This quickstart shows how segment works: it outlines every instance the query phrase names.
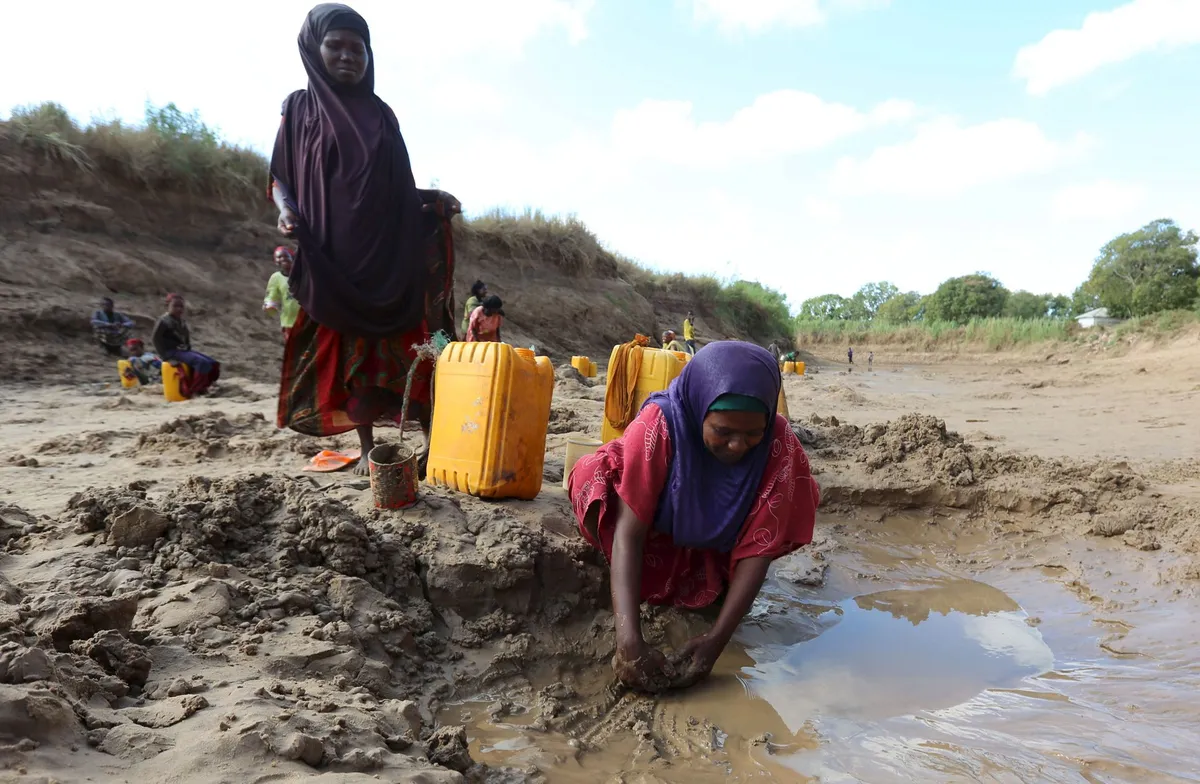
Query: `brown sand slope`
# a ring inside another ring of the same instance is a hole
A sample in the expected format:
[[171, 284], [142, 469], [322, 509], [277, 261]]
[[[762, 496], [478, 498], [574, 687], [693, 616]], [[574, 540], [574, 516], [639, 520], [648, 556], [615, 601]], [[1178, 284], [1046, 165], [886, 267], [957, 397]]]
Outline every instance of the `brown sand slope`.
[[[147, 338], [169, 291], [187, 295], [197, 347], [224, 361], [228, 374], [257, 379], [275, 378], [280, 351], [277, 329], [261, 311], [261, 299], [272, 268], [270, 251], [281, 242], [267, 208], [237, 204], [227, 206], [178, 194], [152, 194], [107, 175], [80, 172], [30, 156], [0, 135], [0, 348], [0, 378], [27, 381], [108, 379], [112, 363], [90, 347], [88, 319], [99, 296], [113, 296]], [[695, 308], [701, 333], [708, 339], [731, 336], [769, 340], [779, 336], [741, 334], [714, 313], [708, 302], [692, 302], [663, 289], [640, 292], [590, 234], [511, 222], [468, 224], [456, 219], [458, 303], [464, 302], [471, 282], [482, 277], [506, 302], [506, 339], [519, 345], [537, 345], [559, 359], [581, 352], [603, 362], [614, 344], [630, 339], [637, 332], [656, 334], [670, 325], [678, 329], [689, 306]]]

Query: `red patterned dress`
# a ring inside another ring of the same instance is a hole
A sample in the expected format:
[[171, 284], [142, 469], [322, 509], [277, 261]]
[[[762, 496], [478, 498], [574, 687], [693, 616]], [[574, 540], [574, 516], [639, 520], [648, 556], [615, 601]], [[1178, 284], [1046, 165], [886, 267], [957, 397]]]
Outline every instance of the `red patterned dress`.
[[[668, 534], [651, 529], [644, 545], [641, 601], [696, 609], [712, 604], [723, 592], [739, 559], [758, 557], [779, 558], [811, 542], [820, 494], [801, 444], [784, 418], [777, 417], [770, 444], [770, 456], [755, 500], [731, 553], [677, 547]], [[667, 423], [658, 405], [647, 405], [619, 439], [610, 442], [593, 455], [580, 459], [571, 472], [568, 491], [583, 537], [610, 560], [619, 507], [612, 503], [614, 493], [646, 524], [655, 519], [659, 498], [667, 483], [672, 455], [672, 446]], [[600, 507], [595, 530], [587, 530], [587, 513], [596, 503]]]
[[[416, 359], [415, 346], [429, 341], [431, 331], [444, 330], [452, 340], [455, 336], [453, 286], [455, 257], [450, 213], [441, 201], [447, 196], [437, 191], [420, 191], [424, 200], [437, 208], [424, 214], [430, 234], [425, 248], [429, 282], [426, 293], [425, 321], [409, 332], [387, 338], [367, 338], [343, 334], [315, 322], [301, 309], [293, 327], [287, 331], [277, 414], [277, 426], [320, 437], [336, 435], [384, 419], [399, 420], [408, 370]], [[432, 363], [423, 360], [417, 370], [410, 396], [409, 420], [429, 418]]]

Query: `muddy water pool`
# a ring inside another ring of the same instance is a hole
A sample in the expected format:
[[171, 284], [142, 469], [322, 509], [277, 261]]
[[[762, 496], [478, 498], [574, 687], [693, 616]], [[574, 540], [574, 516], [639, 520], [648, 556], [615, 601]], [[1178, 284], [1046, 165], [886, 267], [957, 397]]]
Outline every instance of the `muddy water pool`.
[[[601, 744], [529, 729], [533, 711], [488, 717], [497, 694], [448, 708], [441, 719], [466, 724], [474, 758], [495, 765], [539, 768], [550, 781], [702, 782], [711, 780], [856, 782], [931, 781], [1052, 782], [1200, 781], [1200, 657], [1195, 657], [1196, 605], [1187, 599], [1170, 600], [1170, 589], [1136, 591], [1117, 569], [1106, 572], [1103, 585], [1082, 586], [1064, 570], [1029, 559], [1004, 558], [985, 538], [959, 540], [950, 547], [900, 526], [863, 531], [830, 555], [827, 576], [820, 588], [796, 585], [776, 571], [708, 683], [652, 701], [619, 732], [603, 733]], [[593, 687], [602, 674], [584, 674], [576, 685], [581, 693]]]

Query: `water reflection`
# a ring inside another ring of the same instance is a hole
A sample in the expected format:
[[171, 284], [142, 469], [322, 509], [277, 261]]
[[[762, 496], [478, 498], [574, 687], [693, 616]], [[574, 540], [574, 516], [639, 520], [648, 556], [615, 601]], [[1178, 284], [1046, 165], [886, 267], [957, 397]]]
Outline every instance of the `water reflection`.
[[758, 664], [743, 670], [750, 693], [768, 702], [794, 734], [813, 718], [876, 720], [955, 706], [991, 687], [1014, 687], [1027, 677], [1051, 670], [1055, 658], [1038, 630], [1028, 625], [1017, 604], [1001, 591], [975, 581], [954, 579], [928, 583], [919, 587], [868, 594], [836, 604], [821, 619], [826, 630], [810, 640], [782, 649], [774, 645], [749, 651]]

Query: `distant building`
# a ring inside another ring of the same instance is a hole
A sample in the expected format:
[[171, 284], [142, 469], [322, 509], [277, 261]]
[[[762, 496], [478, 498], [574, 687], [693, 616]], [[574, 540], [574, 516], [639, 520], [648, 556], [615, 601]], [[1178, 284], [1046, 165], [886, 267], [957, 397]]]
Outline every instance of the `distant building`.
[[1112, 326], [1121, 323], [1124, 319], [1111, 317], [1107, 308], [1098, 308], [1080, 315], [1076, 318], [1077, 322], [1081, 327], [1088, 328], [1100, 326]]

